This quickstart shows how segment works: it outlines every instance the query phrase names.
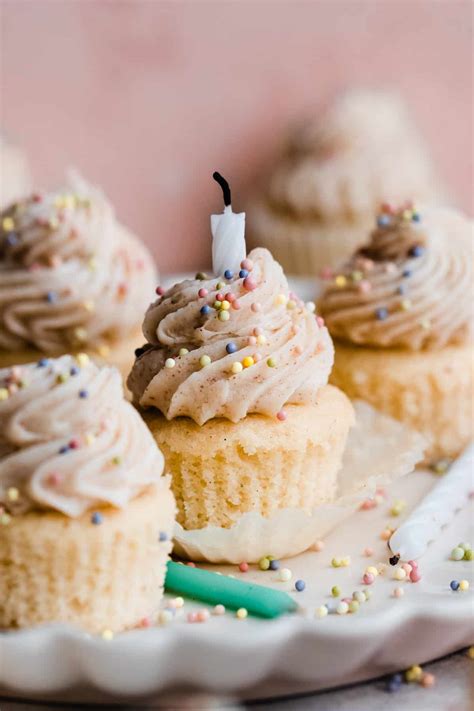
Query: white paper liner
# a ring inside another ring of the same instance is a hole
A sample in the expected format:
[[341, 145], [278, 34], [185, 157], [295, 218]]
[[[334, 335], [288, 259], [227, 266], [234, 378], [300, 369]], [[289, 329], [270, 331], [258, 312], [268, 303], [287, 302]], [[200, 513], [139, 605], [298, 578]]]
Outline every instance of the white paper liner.
[[385, 485], [412, 471], [416, 463], [422, 459], [425, 442], [423, 437], [397, 421], [378, 412], [365, 402], [355, 401], [356, 423], [350, 432], [339, 477], [337, 497], [334, 502], [317, 506], [310, 515], [297, 508], [282, 509], [267, 518], [256, 512], [247, 512], [235, 525], [228, 529], [212, 526], [200, 529], [186, 530], [179, 524], [175, 523], [174, 554], [195, 561], [238, 564], [243, 561], [255, 563], [265, 556], [272, 555], [278, 558], [290, 557], [303, 552], [352, 514], [362, 500], [373, 495], [378, 486]]

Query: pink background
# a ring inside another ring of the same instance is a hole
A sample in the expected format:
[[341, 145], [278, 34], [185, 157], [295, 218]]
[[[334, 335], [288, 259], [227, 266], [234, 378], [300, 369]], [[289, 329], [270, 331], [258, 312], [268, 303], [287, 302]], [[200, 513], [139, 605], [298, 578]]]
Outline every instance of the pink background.
[[430, 144], [439, 169], [461, 205], [472, 213], [472, 7], [470, 1], [403, 0], [253, 1], [183, 1], [3, 0], [1, 26], [1, 126], [27, 148], [39, 188], [56, 184], [67, 166], [76, 165], [89, 179], [102, 185], [115, 204], [120, 217], [152, 246], [162, 270], [197, 268], [210, 260], [209, 212], [221, 210], [220, 197], [210, 175], [216, 168], [232, 180], [235, 209], [243, 209], [255, 177], [281, 139], [282, 133], [293, 119], [313, 110], [336, 91], [353, 84], [402, 90]]

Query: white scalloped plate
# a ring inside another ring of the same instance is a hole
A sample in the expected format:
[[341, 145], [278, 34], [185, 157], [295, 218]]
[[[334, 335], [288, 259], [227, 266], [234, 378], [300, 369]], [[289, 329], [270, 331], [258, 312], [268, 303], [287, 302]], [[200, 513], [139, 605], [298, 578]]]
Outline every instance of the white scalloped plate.
[[[386, 560], [386, 545], [378, 536], [386, 523], [402, 520], [389, 518], [388, 507], [395, 497], [409, 501], [406, 513], [437, 480], [429, 472], [417, 472], [393, 484], [386, 502], [375, 509], [357, 513], [329, 537], [322, 553], [308, 552], [286, 562], [296, 578], [306, 579], [306, 591], [293, 593], [305, 612], [273, 621], [250, 619], [240, 621], [231, 615], [213, 617], [205, 624], [187, 624], [185, 613], [197, 607], [187, 603], [182, 613], [169, 626], [128, 632], [108, 641], [62, 626], [0, 634], [0, 690], [6, 695], [53, 698], [72, 701], [134, 698], [179, 689], [198, 689], [249, 697], [277, 695], [320, 689], [370, 678], [429, 660], [474, 643], [474, 604], [472, 567], [469, 563], [449, 561], [450, 550], [461, 540], [473, 542], [472, 519], [473, 501], [461, 511], [420, 561], [421, 581], [416, 584], [395, 582], [390, 575], [379, 576], [372, 587], [372, 600], [363, 604], [357, 614], [314, 619], [313, 612], [316, 606], [331, 600], [329, 590], [337, 583], [345, 595], [362, 588], [360, 576], [370, 562]], [[278, 583], [277, 573], [252, 570], [245, 574], [232, 567], [220, 566], [214, 569], [281, 589], [292, 590], [293, 583]], [[450, 591], [449, 582], [454, 579], [470, 579], [471, 589], [464, 593]], [[331, 557], [351, 555], [353, 564], [346, 568], [333, 569], [330, 565]], [[396, 585], [403, 587], [405, 595], [396, 600], [391, 593]], [[366, 545], [375, 548], [375, 555], [370, 559], [361, 555]]]

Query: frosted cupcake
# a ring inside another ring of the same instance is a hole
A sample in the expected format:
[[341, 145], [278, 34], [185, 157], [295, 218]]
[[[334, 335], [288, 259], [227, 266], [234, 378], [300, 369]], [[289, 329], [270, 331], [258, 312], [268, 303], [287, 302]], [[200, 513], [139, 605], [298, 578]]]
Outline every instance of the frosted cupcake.
[[133, 626], [154, 613], [160, 600], [173, 529], [175, 508], [168, 480], [162, 476], [163, 458], [148, 430], [133, 407], [124, 400], [120, 375], [116, 369], [108, 367], [99, 368], [84, 355], [77, 358], [71, 356], [0, 370], [0, 628], [24, 627], [49, 622], [73, 623], [93, 632], [108, 629], [114, 631]]
[[334, 266], [350, 256], [356, 247], [364, 242], [376, 211], [381, 202], [390, 199], [400, 203], [409, 195], [416, 199], [428, 201], [438, 194], [438, 188], [426, 150], [402, 102], [397, 96], [382, 92], [352, 91], [343, 96], [321, 116], [297, 130], [277, 163], [260, 200], [249, 213], [252, 244], [268, 247], [288, 272], [302, 274], [318, 274], [323, 267]]
[[255, 511], [266, 517], [281, 508], [294, 507], [309, 512], [317, 505], [330, 500], [335, 496], [337, 475], [349, 428], [353, 421], [353, 408], [343, 392], [327, 384], [333, 360], [333, 346], [327, 330], [315, 316], [313, 304], [304, 304], [290, 291], [281, 267], [266, 249], [254, 249], [234, 271], [235, 246], [240, 236], [233, 231], [232, 213], [225, 212], [220, 226], [213, 221], [215, 268], [228, 246], [231, 269], [214, 269], [221, 277], [182, 281], [161, 295], [147, 311], [142, 329], [147, 342], [137, 359], [127, 382], [137, 404], [146, 409], [145, 418], [164, 455], [178, 507], [178, 521], [185, 529], [198, 529], [211, 525], [229, 528], [246, 512]]
[[13, 204], [1, 213], [0, 222], [0, 367], [37, 360], [42, 355], [58, 355], [70, 352], [87, 351], [118, 367], [124, 373], [128, 372], [133, 361], [133, 349], [141, 343], [140, 322], [143, 311], [153, 298], [157, 275], [147, 249], [117, 221], [112, 207], [100, 191], [74, 176], [65, 189], [43, 195], [34, 194], [22, 201]]
[[371, 235], [369, 242], [355, 254], [329, 283], [320, 301], [319, 308], [335, 341], [336, 355], [331, 380], [351, 397], [364, 399], [380, 410], [408, 424], [426, 435], [431, 442], [427, 455], [428, 460], [457, 456], [472, 437], [472, 389], [473, 367], [472, 328], [472, 222], [452, 210], [431, 209], [419, 212], [408, 205], [397, 211], [387, 206], [377, 219], [378, 225]]
[[9, 141], [0, 134], [0, 210], [15, 200], [19, 199], [30, 191], [31, 187], [31, 177], [28, 162], [25, 154], [20, 148]]

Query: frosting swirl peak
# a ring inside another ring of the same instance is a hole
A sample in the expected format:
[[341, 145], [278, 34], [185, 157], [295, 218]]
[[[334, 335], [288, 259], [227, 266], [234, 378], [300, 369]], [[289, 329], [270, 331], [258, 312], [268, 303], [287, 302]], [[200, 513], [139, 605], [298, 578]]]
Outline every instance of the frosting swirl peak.
[[145, 407], [156, 407], [169, 419], [187, 415], [201, 425], [211, 418], [224, 417], [236, 423], [250, 412], [276, 416], [285, 403], [307, 403], [313, 401], [319, 388], [326, 384], [333, 361], [333, 345], [327, 330], [314, 313], [314, 305], [305, 305], [289, 292], [286, 279], [280, 266], [266, 249], [254, 249], [243, 263], [238, 275], [226, 273], [224, 277], [186, 280], [172, 287], [150, 306], [145, 316], [143, 330], [147, 343], [138, 356], [128, 380], [128, 385], [138, 403]]
[[4, 507], [11, 513], [22, 513], [32, 509], [57, 510], [73, 518], [96, 506], [107, 505], [122, 507], [151, 484], [159, 484], [163, 468], [163, 458], [147, 428], [131, 404], [124, 399], [120, 375], [113, 367], [99, 368], [83, 354], [75, 358], [67, 355], [55, 360], [42, 359], [38, 363], [0, 370], [0, 508]]
[[363, 247], [332, 277], [318, 304], [332, 336], [352, 343], [375, 347], [405, 348], [415, 350], [438, 348], [467, 340], [472, 330], [472, 309], [469, 296], [472, 288], [472, 222], [452, 210], [435, 208], [420, 213], [408, 204], [397, 210], [384, 205], [368, 244]]
[[20, 202], [11, 205], [0, 215], [0, 348], [11, 351], [33, 346], [46, 353], [59, 353], [88, 346], [94, 347], [130, 334], [135, 330], [140, 314], [149, 302], [156, 282], [155, 270], [146, 248], [117, 221], [112, 207], [100, 191], [73, 175], [64, 189], [43, 195], [35, 194]]

